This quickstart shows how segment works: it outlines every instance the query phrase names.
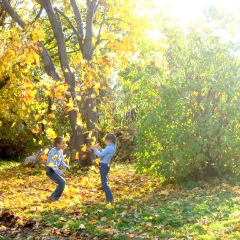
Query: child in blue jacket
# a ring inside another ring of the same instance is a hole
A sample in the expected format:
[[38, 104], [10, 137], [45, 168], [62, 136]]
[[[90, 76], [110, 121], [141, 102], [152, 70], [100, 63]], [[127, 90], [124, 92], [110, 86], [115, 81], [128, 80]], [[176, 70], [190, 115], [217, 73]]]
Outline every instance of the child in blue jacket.
[[54, 192], [51, 195], [49, 199], [51, 201], [58, 201], [62, 194], [64, 190], [66, 183], [65, 179], [62, 177], [63, 173], [63, 172], [59, 170], [59, 166], [68, 170], [69, 166], [65, 164], [63, 155], [63, 151], [66, 145], [63, 138], [62, 137], [58, 137], [54, 139], [54, 143], [55, 147], [51, 149], [48, 155], [48, 159], [46, 165], [47, 166], [46, 171], [46, 175], [53, 181], [58, 185]]
[[101, 149], [101, 147], [97, 146], [90, 146], [90, 149], [94, 151], [95, 154], [99, 157], [100, 157], [100, 173], [102, 185], [102, 187], [105, 193], [107, 202], [113, 202], [113, 196], [108, 184], [108, 174], [110, 170], [110, 162], [116, 151], [116, 138], [114, 134], [110, 133], [105, 136], [105, 141], [106, 145], [107, 145], [105, 149]]

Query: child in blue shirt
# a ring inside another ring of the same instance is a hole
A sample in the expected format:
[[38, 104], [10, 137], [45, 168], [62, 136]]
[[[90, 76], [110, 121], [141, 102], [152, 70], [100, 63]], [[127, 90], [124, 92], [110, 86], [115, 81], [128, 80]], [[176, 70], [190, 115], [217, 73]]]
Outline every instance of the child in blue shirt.
[[94, 151], [95, 154], [99, 157], [100, 157], [100, 166], [99, 164], [100, 169], [100, 173], [102, 185], [102, 187], [105, 193], [107, 202], [113, 202], [113, 196], [108, 184], [108, 174], [110, 170], [110, 163], [111, 159], [115, 153], [116, 151], [116, 138], [114, 134], [110, 133], [105, 136], [105, 141], [106, 145], [107, 145], [105, 149], [101, 149], [101, 147], [99, 146], [90, 146], [90, 149]]
[[58, 201], [62, 194], [64, 190], [66, 183], [65, 179], [62, 177], [63, 173], [63, 172], [59, 170], [59, 166], [68, 170], [69, 166], [65, 164], [63, 154], [63, 150], [65, 147], [65, 143], [63, 138], [62, 137], [58, 137], [54, 139], [54, 143], [55, 147], [51, 149], [48, 155], [48, 159], [46, 165], [47, 166], [46, 171], [46, 175], [53, 181], [58, 185], [54, 192], [51, 195], [49, 199], [51, 201]]

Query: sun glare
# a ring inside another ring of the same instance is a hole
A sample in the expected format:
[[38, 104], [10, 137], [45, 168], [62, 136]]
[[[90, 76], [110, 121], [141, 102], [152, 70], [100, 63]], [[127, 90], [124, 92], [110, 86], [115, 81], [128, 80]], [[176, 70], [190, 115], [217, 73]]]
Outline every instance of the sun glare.
[[157, 6], [162, 7], [167, 6], [170, 10], [172, 12], [173, 16], [177, 18], [181, 21], [184, 22], [188, 22], [192, 20], [194, 20], [202, 16], [203, 9], [209, 6], [218, 6], [227, 11], [233, 12], [236, 13], [240, 13], [240, 1], [238, 0], [227, 0], [229, 1], [221, 0], [200, 0], [202, 1], [194, 0], [155, 0]]

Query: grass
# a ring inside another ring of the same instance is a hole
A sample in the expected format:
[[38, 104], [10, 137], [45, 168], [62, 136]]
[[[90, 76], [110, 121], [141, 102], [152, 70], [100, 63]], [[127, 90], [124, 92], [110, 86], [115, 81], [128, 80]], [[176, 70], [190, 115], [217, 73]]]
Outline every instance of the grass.
[[100, 184], [97, 170], [93, 168], [85, 172], [74, 168], [66, 175], [67, 187], [59, 203], [48, 203], [44, 200], [49, 196], [55, 185], [50, 182], [42, 169], [21, 168], [15, 163], [0, 162], [0, 215], [7, 211], [11, 211], [16, 216], [20, 216], [24, 223], [33, 218], [36, 224], [30, 229], [24, 228], [24, 224], [15, 226], [15, 233], [10, 229], [2, 231], [0, 225], [0, 236], [10, 236], [16, 239], [23, 237], [35, 239], [53, 239], [97, 239], [174, 239], [199, 239], [203, 240], [226, 239], [240, 239], [240, 205], [239, 188], [236, 184], [232, 184], [218, 179], [212, 180], [210, 184], [205, 182], [191, 183], [179, 186], [175, 185], [161, 186], [157, 180], [148, 176], [135, 174], [134, 165], [128, 164], [117, 164], [113, 166], [110, 175], [111, 186], [115, 197], [115, 205], [106, 205], [103, 192], [97, 189]]

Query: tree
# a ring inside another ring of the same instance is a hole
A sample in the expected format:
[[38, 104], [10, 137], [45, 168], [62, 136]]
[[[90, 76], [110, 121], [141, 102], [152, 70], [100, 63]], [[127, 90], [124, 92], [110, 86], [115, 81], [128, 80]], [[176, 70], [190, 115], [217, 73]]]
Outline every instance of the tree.
[[[84, 153], [86, 150], [86, 146], [97, 139], [97, 105], [96, 100], [101, 84], [101, 77], [111, 76], [112, 67], [116, 64], [116, 57], [119, 57], [118, 61], [126, 64], [129, 55], [135, 51], [135, 41], [143, 32], [137, 30], [138, 27], [144, 29], [134, 11], [135, 5], [135, 1], [114, 1], [114, 4], [107, 1], [88, 0], [85, 2], [76, 2], [75, 0], [60, 2], [54, 6], [50, 0], [45, 1], [37, 0], [38, 4], [33, 3], [32, 13], [26, 5], [23, 9], [19, 5], [19, 15], [8, 0], [3, 0], [0, 4], [3, 9], [12, 17], [22, 29], [26, 33], [34, 40], [34, 35], [28, 30], [33, 24], [43, 25], [42, 29], [47, 30], [53, 33], [50, 43], [54, 40], [55, 46], [48, 47], [52, 49], [57, 49], [58, 57], [50, 55], [51, 50], [47, 48], [49, 40], [42, 40], [38, 41], [38, 52], [41, 57], [45, 73], [54, 80], [67, 83], [68, 89], [64, 94], [66, 98], [69, 118], [76, 148], [80, 152], [79, 159], [81, 165], [88, 165], [93, 163], [94, 159], [94, 154], [87, 151], [87, 160], [84, 159]], [[54, 107], [53, 100], [49, 96], [48, 106], [49, 114]], [[25, 20], [20, 16], [24, 14], [32, 17]], [[42, 14], [44, 9], [48, 17]], [[41, 22], [41, 16], [45, 21]], [[110, 53], [114, 54], [112, 56], [108, 55]], [[85, 130], [89, 134], [84, 134]], [[84, 123], [86, 120], [86, 129]], [[48, 38], [50, 34], [46, 34]], [[81, 74], [80, 78], [77, 74]]]

